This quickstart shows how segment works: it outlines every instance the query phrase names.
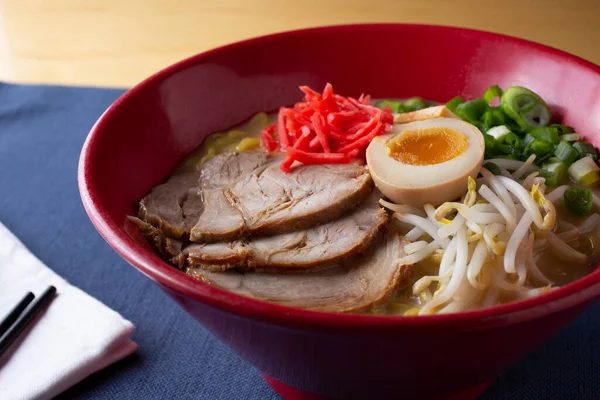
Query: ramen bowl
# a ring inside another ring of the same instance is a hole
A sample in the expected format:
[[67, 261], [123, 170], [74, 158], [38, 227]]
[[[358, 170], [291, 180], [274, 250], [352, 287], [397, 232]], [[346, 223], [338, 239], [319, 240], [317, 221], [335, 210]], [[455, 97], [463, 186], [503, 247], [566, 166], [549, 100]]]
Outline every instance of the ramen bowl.
[[600, 67], [573, 56], [535, 43], [491, 33], [439, 26], [385, 24], [337, 26], [294, 31], [247, 40], [202, 53], [162, 70], [125, 93], [96, 121], [81, 152], [79, 171], [80, 194], [89, 217], [101, 235], [125, 260], [151, 279], [188, 312], [243, 359], [260, 370], [271, 385], [286, 398], [466, 398], [478, 396], [495, 377], [580, 314], [600, 293], [600, 271], [596, 268], [585, 277], [539, 297], [459, 314], [408, 317], [326, 313], [285, 307], [237, 295], [192, 278], [163, 261], [135, 232], [127, 229], [126, 216], [135, 213], [135, 204], [211, 133], [234, 126], [258, 112], [272, 110], [299, 100], [298, 85], [320, 88], [330, 81], [339, 93], [352, 96], [368, 93], [374, 98], [404, 98], [418, 95], [441, 103], [459, 95], [468, 98], [479, 96], [488, 85], [521, 85], [530, 88], [547, 100], [556, 115], [596, 145], [600, 145]]

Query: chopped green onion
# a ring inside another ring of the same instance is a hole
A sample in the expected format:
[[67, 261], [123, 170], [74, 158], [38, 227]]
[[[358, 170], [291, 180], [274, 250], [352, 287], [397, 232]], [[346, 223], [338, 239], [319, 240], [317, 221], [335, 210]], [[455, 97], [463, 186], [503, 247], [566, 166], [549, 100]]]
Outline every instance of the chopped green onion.
[[561, 141], [555, 149], [554, 154], [558, 158], [568, 166], [569, 166], [578, 158], [579, 154], [575, 148], [565, 141]]
[[495, 152], [495, 154], [500, 155], [511, 155], [513, 151], [512, 147], [506, 144], [496, 141], [495, 148], [494, 146]]
[[580, 136], [578, 133], [567, 133], [569, 134], [564, 134], [560, 137], [562, 141], [563, 140], [569, 142], [574, 142], [579, 140]]
[[505, 113], [519, 124], [522, 129], [529, 130], [547, 126], [551, 118], [551, 113], [549, 107], [540, 96], [528, 89], [518, 86], [513, 86], [505, 90], [501, 97], [501, 106]]
[[521, 149], [524, 147], [520, 138], [515, 134], [511, 132], [503, 137], [503, 142], [508, 145], [514, 149]]
[[388, 105], [390, 107], [393, 113], [399, 113], [402, 107], [402, 102], [398, 101], [390, 100], [384, 100], [379, 104], [379, 108], [384, 108]]
[[496, 141], [494, 148], [494, 154], [493, 152], [495, 158], [507, 158], [519, 160], [522, 158], [522, 148], [516, 147], [506, 143], [501, 143]]
[[569, 176], [572, 180], [578, 183], [589, 186], [594, 184], [600, 181], [600, 175], [597, 173], [600, 169], [597, 165], [593, 158], [587, 156], [575, 162], [570, 166], [568, 170]]
[[404, 109], [408, 112], [420, 110], [428, 107], [428, 103], [423, 99], [419, 97], [416, 97], [408, 99], [404, 102]]
[[500, 169], [496, 164], [491, 162], [488, 162], [483, 165], [484, 167], [495, 175], [501, 175], [501, 173]]
[[547, 160], [546, 164], [553, 164], [563, 162], [557, 157], [551, 157]]
[[507, 117], [506, 120], [506, 125], [511, 131], [512, 132], [522, 136], [529, 132], [525, 130], [524, 130], [514, 121], [509, 117]]
[[492, 136], [497, 140], [498, 140], [507, 134], [511, 132], [510, 131], [505, 125], [499, 125], [501, 126], [496, 126], [490, 129], [486, 132], [487, 134]]
[[488, 129], [501, 125], [505, 124], [506, 118], [504, 112], [498, 107], [491, 107], [486, 111], [484, 113], [482, 119], [485, 127]]
[[531, 142], [535, 140], [535, 139], [531, 133], [527, 133], [523, 140], [523, 144], [526, 146], [530, 144]]
[[558, 130], [556, 128], [546, 127], [532, 129], [531, 133], [535, 139], [542, 140], [551, 144], [557, 144], [560, 142], [560, 138], [558, 134]]
[[569, 134], [569, 133], [573, 133], [575, 132], [573, 128], [572, 127], [560, 124], [551, 124], [550, 127], [556, 128], [558, 131], [560, 135]]
[[536, 161], [540, 161], [543, 157], [550, 156], [553, 150], [553, 145], [543, 140], [535, 139], [526, 146], [525, 153], [528, 157], [532, 154], [536, 154]]
[[541, 176], [543, 176], [546, 180], [546, 185], [549, 187], [556, 187], [562, 182], [563, 182], [566, 176], [568, 166], [560, 160], [556, 158], [550, 158], [540, 171]]
[[480, 121], [471, 121], [473, 122], [469, 122], [476, 127], [483, 133], [487, 133], [487, 130], [483, 123]]
[[456, 96], [448, 102], [446, 103], [446, 107], [452, 111], [452, 112], [456, 112], [456, 108], [461, 104], [464, 103], [464, 99], [460, 96]]
[[591, 156], [594, 160], [598, 160], [598, 153], [594, 146], [590, 143], [584, 142], [574, 142], [573, 147], [577, 150], [581, 157]]
[[497, 84], [486, 89], [483, 95], [483, 99], [488, 105], [494, 98], [499, 97], [503, 94], [502, 90]]
[[551, 187], [553, 188], [558, 186], [561, 181], [561, 179], [558, 173], [549, 171], [541, 170], [540, 171], [540, 175], [545, 178], [545, 184], [547, 187]]
[[574, 214], [583, 216], [591, 213], [593, 204], [593, 195], [592, 190], [583, 188], [570, 188], [565, 191], [564, 196], [564, 201], [566, 208]]
[[482, 99], [479, 98], [459, 104], [456, 108], [456, 114], [462, 119], [468, 122], [473, 123], [480, 120], [484, 113], [488, 107], [486, 103]]
[[485, 148], [485, 158], [489, 158], [493, 157], [494, 153], [495, 143], [496, 142], [494, 137], [486, 133], [482, 133], [484, 138]]

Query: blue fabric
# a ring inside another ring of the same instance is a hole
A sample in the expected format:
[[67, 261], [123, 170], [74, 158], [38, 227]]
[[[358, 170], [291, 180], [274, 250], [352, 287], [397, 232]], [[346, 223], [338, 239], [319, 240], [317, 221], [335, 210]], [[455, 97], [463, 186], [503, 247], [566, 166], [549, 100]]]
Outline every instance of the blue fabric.
[[[87, 133], [99, 115], [121, 94], [123, 90], [10, 85], [0, 84], [0, 220], [35, 254], [51, 268], [72, 283], [117, 311], [137, 326], [134, 340], [141, 346], [137, 353], [87, 379], [60, 396], [65, 399], [255, 399], [266, 400], [279, 398], [264, 382], [257, 371], [234, 355], [168, 298], [148, 279], [120, 259], [96, 232], [85, 214], [78, 195], [76, 173], [79, 153]], [[598, 304], [574, 323], [518, 365], [500, 377], [483, 398], [487, 400], [498, 399], [600, 399], [600, 306]]]

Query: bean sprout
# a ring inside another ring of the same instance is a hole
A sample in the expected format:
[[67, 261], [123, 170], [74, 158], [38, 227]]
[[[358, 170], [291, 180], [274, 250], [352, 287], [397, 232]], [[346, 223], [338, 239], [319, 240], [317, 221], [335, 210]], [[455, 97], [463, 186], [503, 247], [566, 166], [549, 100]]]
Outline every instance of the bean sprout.
[[[420, 315], [457, 312], [481, 306], [490, 306], [509, 299], [527, 298], [537, 294], [546, 293], [554, 287], [552, 282], [537, 265], [541, 252], [549, 250], [562, 260], [582, 264], [588, 262], [588, 257], [569, 245], [577, 242], [581, 234], [593, 231], [600, 222], [600, 213], [591, 214], [577, 226], [562, 220], [558, 220], [553, 202], [561, 201], [565, 191], [570, 186], [564, 185], [545, 195], [544, 178], [539, 177], [536, 166], [532, 165], [535, 157], [531, 157], [525, 162], [510, 160], [488, 160], [506, 171], [505, 176], [497, 176], [482, 168], [482, 177], [477, 180], [469, 179], [468, 189], [461, 202], [446, 202], [436, 208], [429, 204], [420, 209], [410, 206], [399, 206], [383, 200], [381, 204], [394, 212], [393, 218], [412, 227], [405, 237], [414, 242], [405, 247], [406, 255], [400, 260], [405, 264], [412, 264], [427, 259], [433, 262], [437, 272], [423, 276], [413, 284], [412, 291], [418, 298], [418, 307], [411, 311]], [[600, 198], [594, 197], [595, 206], [600, 212]], [[425, 232], [432, 239], [423, 240]]]

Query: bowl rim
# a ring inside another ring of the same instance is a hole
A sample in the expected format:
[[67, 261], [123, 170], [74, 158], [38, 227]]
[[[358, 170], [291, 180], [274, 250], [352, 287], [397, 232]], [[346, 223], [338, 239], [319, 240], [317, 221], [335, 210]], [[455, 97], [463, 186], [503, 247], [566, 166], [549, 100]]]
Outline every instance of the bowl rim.
[[452, 314], [420, 316], [400, 316], [351, 314], [314, 311], [279, 305], [233, 293], [190, 277], [170, 265], [132, 239], [117, 223], [109, 218], [106, 210], [97, 202], [98, 194], [89, 171], [91, 167], [90, 156], [105, 125], [119, 107], [148, 87], [152, 86], [177, 72], [199, 63], [207, 56], [265, 40], [277, 38], [292, 37], [311, 32], [327, 32], [339, 30], [372, 29], [379, 27], [436, 30], [440, 35], [447, 31], [454, 31], [491, 38], [498, 38], [565, 59], [593, 72], [600, 77], [600, 66], [564, 51], [524, 39], [480, 30], [438, 25], [389, 23], [366, 23], [322, 26], [281, 32], [255, 37], [221, 46], [186, 58], [153, 74], [125, 92], [99, 117], [87, 137], [81, 151], [78, 168], [78, 185], [84, 207], [91, 221], [100, 234], [115, 251], [136, 268], [168, 290], [230, 313], [272, 324], [330, 330], [408, 330], [428, 328], [463, 330], [485, 329], [500, 325], [511, 324], [536, 318], [587, 302], [600, 294], [600, 287], [593, 288], [600, 283], [600, 268], [596, 268], [585, 276], [548, 293], [527, 299], [490, 307]]

